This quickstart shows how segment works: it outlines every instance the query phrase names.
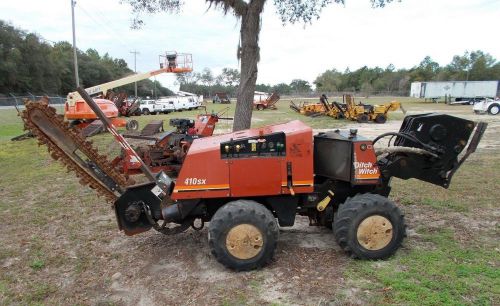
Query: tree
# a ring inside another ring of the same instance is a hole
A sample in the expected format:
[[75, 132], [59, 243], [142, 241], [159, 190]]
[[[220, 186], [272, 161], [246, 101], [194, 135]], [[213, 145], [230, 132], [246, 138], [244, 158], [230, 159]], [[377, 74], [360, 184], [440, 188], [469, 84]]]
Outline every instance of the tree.
[[439, 73], [440, 67], [438, 63], [433, 61], [430, 57], [431, 56], [427, 56], [420, 62], [419, 66], [413, 68], [411, 73], [413, 81], [430, 81], [435, 79]]
[[[73, 78], [73, 46], [67, 42], [57, 42], [51, 45], [38, 35], [20, 30], [0, 20], [0, 94], [13, 93], [23, 94], [30, 92], [37, 95], [42, 94], [55, 94], [64, 95], [75, 90]], [[85, 52], [78, 50], [80, 78], [84, 86], [92, 86], [121, 78], [132, 73], [123, 59], [115, 59], [106, 54], [101, 56], [95, 49], [89, 49]], [[142, 96], [149, 95], [156, 89], [159, 95], [167, 95], [172, 93], [157, 82], [155, 83], [150, 80], [145, 80], [138, 83], [139, 94]], [[120, 91], [125, 91], [130, 94], [134, 93], [133, 84], [116, 89]]]
[[313, 82], [316, 86], [316, 91], [323, 93], [331, 93], [339, 91], [342, 87], [342, 73], [341, 73], [335, 69], [331, 69], [333, 70], [328, 70], [318, 76], [314, 82]]
[[182, 85], [186, 84], [195, 83], [200, 79], [200, 75], [198, 73], [192, 72], [187, 72], [185, 73], [180, 73], [176, 74], [177, 81]]
[[200, 76], [200, 78], [201, 82], [207, 86], [212, 86], [215, 80], [212, 71], [208, 68], [204, 68]]
[[228, 68], [223, 68], [220, 76], [222, 82], [229, 86], [237, 85], [239, 81], [240, 77], [240, 73], [239, 73], [238, 69]]
[[307, 81], [299, 79], [295, 79], [290, 83], [290, 87], [296, 92], [294, 93], [307, 93], [311, 91], [311, 87], [309, 83]]
[[[255, 87], [257, 78], [260, 49], [259, 50], [260, 19], [266, 0], [206, 0], [210, 7], [221, 8], [225, 14], [230, 12], [240, 19], [240, 43], [237, 54], [241, 62], [240, 79], [237, 95], [237, 102], [233, 127], [234, 131], [250, 128]], [[315, 18], [319, 18], [319, 14], [326, 5], [333, 3], [344, 3], [344, 0], [272, 0], [283, 23], [294, 23], [298, 22], [309, 23]], [[182, 4], [181, 0], [122, 0], [131, 5], [133, 12], [137, 14], [132, 27], [142, 26], [143, 22], [140, 17], [140, 13], [154, 13], [160, 11], [178, 13]], [[386, 3], [392, 2], [394, 0], [370, 0], [373, 7], [384, 7]]]

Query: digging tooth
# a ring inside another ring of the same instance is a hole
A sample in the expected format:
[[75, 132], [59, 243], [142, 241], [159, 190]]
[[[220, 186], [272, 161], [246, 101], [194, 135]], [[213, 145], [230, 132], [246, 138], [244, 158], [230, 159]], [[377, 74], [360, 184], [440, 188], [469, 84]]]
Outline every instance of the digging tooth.
[[53, 159], [57, 161], [59, 159], [59, 155], [55, 152], [53, 152], [50, 154]]
[[48, 99], [44, 97], [37, 102], [29, 101], [25, 101], [26, 109], [22, 112], [21, 117], [25, 123], [24, 128], [31, 131], [38, 141], [38, 145], [46, 145], [50, 154], [53, 159], [58, 160], [66, 166], [67, 172], [73, 171], [79, 179], [80, 183], [95, 190], [99, 196], [103, 196], [108, 202], [114, 202], [117, 198], [115, 194], [104, 186], [92, 176], [83, 169], [70, 158], [67, 153], [54, 144], [50, 138], [46, 137], [44, 133], [37, 127], [35, 123], [31, 121], [30, 112], [36, 109], [41, 110], [46, 116], [49, 121], [58, 126], [64, 131], [67, 136], [71, 137], [80, 150], [96, 163], [97, 166], [101, 169], [112, 179], [120, 185], [126, 185], [127, 179], [114, 168], [110, 166], [106, 156], [98, 154], [96, 149], [92, 145], [92, 141], [88, 141], [79, 134], [77, 130], [70, 126], [68, 122], [64, 121], [63, 116], [56, 114], [56, 110], [48, 105]]

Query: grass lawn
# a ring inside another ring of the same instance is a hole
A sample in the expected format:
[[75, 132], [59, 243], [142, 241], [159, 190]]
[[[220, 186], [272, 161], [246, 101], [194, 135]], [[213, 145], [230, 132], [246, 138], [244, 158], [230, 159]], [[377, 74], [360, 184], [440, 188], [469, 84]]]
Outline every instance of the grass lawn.
[[[500, 156], [498, 146], [500, 118], [491, 116], [479, 117], [489, 120], [490, 128], [483, 141], [492, 143], [471, 156], [455, 176], [449, 190], [414, 180], [393, 180], [391, 198], [404, 210], [408, 229], [408, 237], [396, 255], [386, 261], [362, 261], [350, 259], [336, 247], [334, 237], [321, 229], [297, 230], [283, 233], [276, 261], [262, 270], [242, 273], [227, 272], [209, 254], [205, 230], [200, 233], [191, 231], [176, 237], [165, 237], [152, 232], [131, 237], [118, 233], [112, 209], [89, 189], [80, 186], [76, 178], [48, 156], [45, 147], [38, 147], [34, 139], [11, 143], [10, 138], [22, 133], [22, 123], [14, 110], [0, 110], [0, 283], [0, 305], [107, 304], [143, 304], [302, 305], [387, 304], [410, 305], [498, 305], [500, 301], [500, 230], [498, 221], [500, 216], [500, 175], [498, 171]], [[278, 110], [255, 111], [252, 123], [254, 127], [297, 119], [302, 120], [316, 129], [340, 128], [351, 122], [333, 120], [327, 117], [309, 118], [289, 110], [288, 100], [278, 102]], [[411, 113], [435, 110], [470, 117], [470, 106], [450, 106], [402, 98], [405, 108]], [[168, 130], [168, 119], [194, 117], [200, 110], [179, 113], [135, 117], [142, 127], [151, 119], [164, 119]], [[113, 151], [109, 134], [94, 136], [94, 141], [105, 152]], [[223, 119], [217, 126], [216, 133], [229, 131], [233, 122]], [[207, 112], [220, 111], [229, 106], [207, 103]], [[370, 103], [382, 103], [393, 98], [361, 99]], [[404, 118], [399, 111], [390, 115], [391, 121]], [[227, 116], [232, 116], [235, 106], [231, 103]]]

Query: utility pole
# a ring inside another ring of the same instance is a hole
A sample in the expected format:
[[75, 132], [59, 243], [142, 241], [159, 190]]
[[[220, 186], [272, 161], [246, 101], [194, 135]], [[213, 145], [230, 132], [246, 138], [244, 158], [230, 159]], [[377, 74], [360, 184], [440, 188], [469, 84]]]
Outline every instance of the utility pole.
[[156, 89], [156, 75], [154, 78], [154, 93], [153, 97], [154, 95], [154, 100], [158, 99], [157, 98]]
[[72, 0], [69, 1], [71, 1], [72, 19], [72, 27], [73, 41], [73, 45], [74, 65], [74, 69], [75, 75], [76, 87], [79, 87], [79, 78], [78, 71], [77, 52], [76, 42], [75, 27], [75, 21], [74, 8], [76, 5], [76, 1]]
[[[134, 51], [130, 51], [130, 53], [134, 54], [134, 72], [137, 73], [136, 66], [136, 58], [137, 54], [141, 54], [135, 50]], [[135, 88], [135, 97], [137, 97], [137, 82], [134, 82]]]

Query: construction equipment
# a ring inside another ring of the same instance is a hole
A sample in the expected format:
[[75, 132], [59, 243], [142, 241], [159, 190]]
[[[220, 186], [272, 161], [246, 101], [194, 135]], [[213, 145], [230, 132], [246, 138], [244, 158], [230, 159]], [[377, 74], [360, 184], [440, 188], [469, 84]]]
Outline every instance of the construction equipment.
[[[171, 176], [176, 177], [181, 167], [187, 152], [193, 140], [198, 138], [212, 136], [218, 121], [222, 119], [229, 120], [233, 119], [222, 116], [229, 110], [226, 108], [217, 113], [207, 113], [197, 115], [196, 120], [186, 119], [170, 119], [169, 125], [176, 128], [174, 131], [168, 131], [155, 135], [151, 134], [149, 129], [155, 129], [163, 131], [163, 121], [156, 120], [148, 124], [143, 130], [140, 135], [124, 134], [123, 137], [149, 141], [148, 145], [142, 145], [135, 148], [136, 152], [145, 163], [155, 172], [163, 171]], [[130, 161], [132, 157], [127, 154], [127, 151], [122, 149], [122, 154], [113, 160], [112, 164], [128, 177], [130, 175], [136, 175], [141, 173], [140, 165]]]
[[[345, 105], [345, 110], [344, 114], [346, 118], [351, 120], [355, 120], [361, 123], [365, 123], [371, 121], [378, 123], [385, 123], [387, 120], [387, 115], [389, 111], [395, 111], [401, 108], [405, 112], [400, 102], [394, 101], [380, 105], [372, 105], [360, 103], [356, 104], [354, 101], [354, 97], [350, 95], [343, 95], [343, 101]], [[327, 98], [323, 95], [325, 100]]]
[[[111, 90], [114, 88], [146, 79], [164, 73], [183, 73], [192, 71], [192, 58], [191, 54], [178, 53], [174, 52], [167, 52], [165, 56], [160, 56], [160, 69], [140, 74], [135, 74], [113, 81], [87, 88], [84, 90], [90, 95], [100, 95], [102, 98], [95, 100], [99, 107], [112, 122], [114, 126], [131, 128], [138, 126], [137, 121], [131, 126], [127, 126], [127, 120], [117, 117], [122, 116], [127, 116], [139, 113], [139, 100], [127, 101], [126, 95], [122, 94], [115, 95]], [[65, 119], [72, 121], [79, 127], [83, 128], [93, 121], [97, 119], [95, 112], [89, 107], [78, 92], [72, 92], [67, 95], [67, 100], [65, 104]]]
[[212, 100], [214, 104], [216, 103], [225, 104], [229, 104], [231, 103], [229, 98], [227, 94], [228, 93], [220, 92], [216, 92], [214, 95]]
[[253, 104], [253, 108], [259, 110], [270, 109], [275, 110], [277, 109], [276, 104], [279, 100], [280, 99], [280, 95], [275, 92], [263, 99], [259, 98], [258, 100], [254, 100]]
[[[274, 255], [279, 233], [278, 226], [293, 226], [296, 215], [309, 216], [310, 224], [333, 227], [335, 237], [341, 248], [354, 257], [365, 259], [384, 259], [395, 253], [405, 236], [405, 223], [403, 215], [395, 203], [387, 198], [391, 190], [391, 177], [406, 179], [414, 178], [447, 188], [454, 174], [470, 154], [475, 151], [487, 125], [447, 115], [433, 113], [409, 116], [405, 118], [399, 131], [382, 134], [372, 141], [358, 135], [357, 130], [343, 131], [336, 130], [314, 135], [312, 129], [299, 121], [295, 121], [220, 135], [194, 139], [185, 155], [178, 177], [174, 180], [163, 172], [153, 173], [140, 157], [116, 131], [112, 123], [83, 89], [79, 89], [80, 94], [126, 151], [130, 163], [137, 163], [147, 179], [145, 183], [134, 185], [88, 142], [49, 107], [46, 98], [39, 102], [28, 102], [22, 116], [26, 128], [31, 130], [40, 142], [47, 145], [52, 157], [61, 161], [81, 178], [80, 182], [95, 189], [113, 203], [119, 227], [128, 236], [154, 229], [164, 234], [175, 234], [192, 227], [196, 230], [203, 228], [204, 222], [211, 222], [208, 231], [209, 247], [217, 260], [233, 270], [248, 270], [264, 266]], [[375, 145], [381, 138], [390, 136], [395, 145], [376, 151]], [[465, 154], [458, 156], [467, 147]]]
[[344, 118], [357, 121], [361, 123], [365, 123], [371, 121], [378, 123], [385, 123], [387, 120], [389, 111], [395, 111], [401, 108], [405, 114], [405, 112], [400, 102], [394, 101], [380, 105], [372, 105], [360, 103], [356, 104], [353, 97], [350, 95], [343, 95], [343, 103], [333, 102], [330, 104], [326, 95], [323, 94], [320, 98], [320, 103], [302, 103], [298, 105], [290, 101], [290, 108], [302, 114], [313, 117], [323, 115], [329, 116], [339, 120]]
[[292, 101], [290, 101], [290, 108], [299, 113], [303, 115], [310, 116], [314, 116], [323, 115], [326, 111], [324, 105], [321, 103], [314, 103], [302, 102], [298, 104], [296, 104]]

